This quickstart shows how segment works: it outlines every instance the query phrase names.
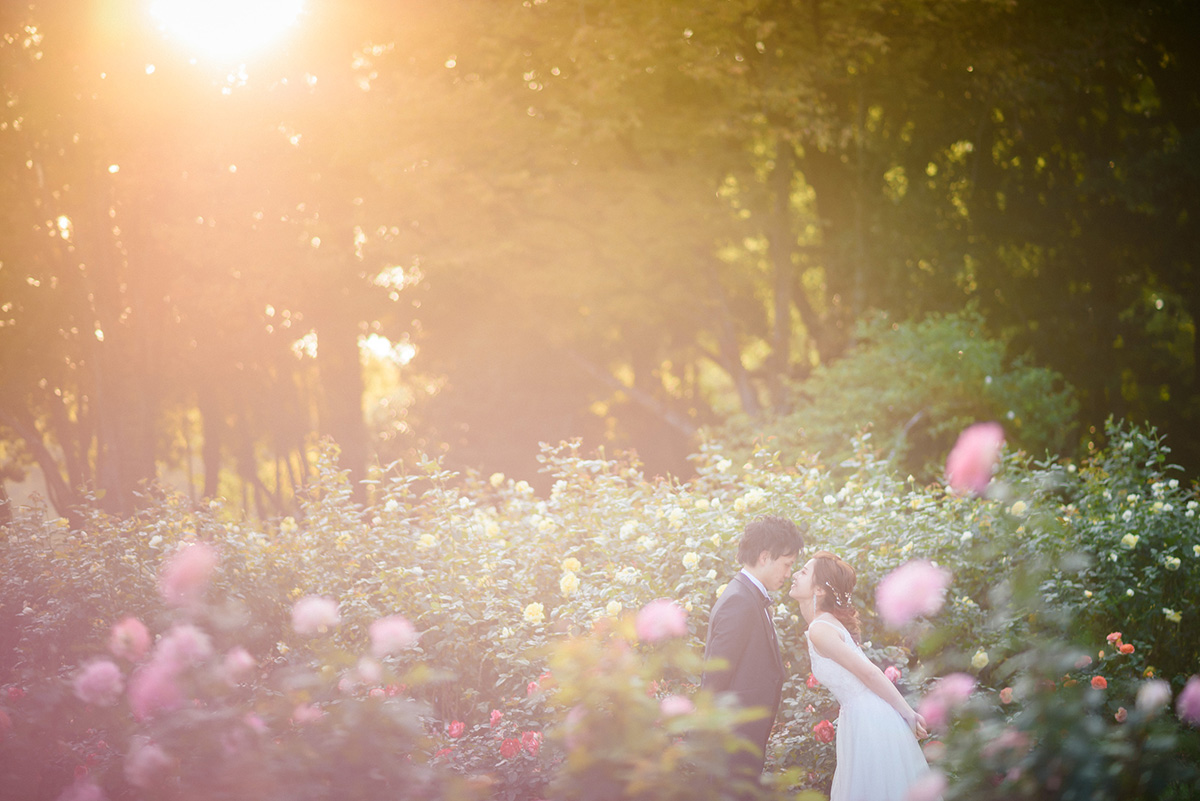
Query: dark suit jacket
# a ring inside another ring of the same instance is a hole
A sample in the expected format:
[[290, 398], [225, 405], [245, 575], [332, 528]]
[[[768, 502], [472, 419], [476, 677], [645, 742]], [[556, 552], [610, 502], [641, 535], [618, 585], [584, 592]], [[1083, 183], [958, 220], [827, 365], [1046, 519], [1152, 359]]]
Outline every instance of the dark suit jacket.
[[[729, 583], [710, 613], [705, 655], [706, 665], [701, 687], [716, 692], [732, 692], [742, 707], [765, 707], [768, 715], [743, 725], [739, 731], [764, 750], [779, 706], [785, 670], [781, 654], [766, 609], [769, 602], [762, 592], [740, 571]], [[717, 659], [725, 660], [724, 667], [709, 663]]]

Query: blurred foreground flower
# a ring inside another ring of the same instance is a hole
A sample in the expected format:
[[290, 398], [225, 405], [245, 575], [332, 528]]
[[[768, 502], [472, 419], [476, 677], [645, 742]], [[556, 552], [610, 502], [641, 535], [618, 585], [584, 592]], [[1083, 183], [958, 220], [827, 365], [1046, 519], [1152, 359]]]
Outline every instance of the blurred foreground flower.
[[177, 606], [184, 606], [198, 601], [206, 588], [218, 561], [217, 551], [214, 547], [205, 543], [195, 543], [184, 547], [171, 556], [162, 571], [160, 578], [160, 591], [164, 599], [170, 604]]
[[951, 489], [960, 494], [983, 494], [991, 480], [994, 467], [1004, 441], [1003, 429], [997, 422], [974, 424], [963, 431], [949, 454], [946, 464], [946, 476]]
[[952, 710], [968, 699], [975, 686], [975, 678], [966, 673], [953, 673], [939, 679], [929, 694], [920, 702], [918, 710], [931, 728], [945, 728], [948, 724]]
[[124, 678], [119, 666], [108, 660], [102, 660], [91, 663], [74, 679], [74, 691], [77, 697], [86, 703], [98, 706], [111, 706], [117, 702], [124, 689]]
[[292, 610], [293, 627], [296, 632], [303, 635], [322, 633], [339, 624], [340, 618], [336, 602], [327, 598], [316, 596], [306, 596], [295, 603]]
[[1169, 703], [1172, 695], [1169, 683], [1160, 679], [1150, 679], [1142, 684], [1138, 691], [1136, 699], [1136, 706], [1138, 710], [1145, 713], [1158, 711]]
[[905, 801], [938, 801], [947, 787], [947, 779], [941, 771], [931, 770], [916, 780], [909, 788], [905, 797]]
[[635, 628], [639, 640], [646, 642], [655, 642], [674, 637], [681, 637], [687, 634], [686, 611], [672, 600], [666, 599], [657, 599], [645, 605], [637, 614]]
[[895, 569], [881, 580], [876, 590], [876, 604], [879, 615], [889, 627], [898, 628], [908, 624], [918, 616], [934, 614], [941, 609], [951, 578], [950, 572], [926, 560], [913, 560]]
[[372, 644], [372, 654], [377, 658], [395, 654], [408, 649], [416, 645], [418, 636], [412, 623], [400, 615], [392, 615], [374, 621], [369, 628], [369, 632]]
[[1194, 726], [1200, 726], [1200, 676], [1194, 674], [1188, 681], [1176, 700], [1176, 710], [1180, 719]]
[[149, 650], [151, 641], [149, 632], [144, 624], [135, 617], [127, 617], [113, 626], [110, 639], [110, 650], [114, 655], [132, 662], [137, 662], [144, 658]]
[[695, 708], [693, 702], [687, 697], [674, 694], [664, 697], [660, 702], [660, 712], [665, 716], [669, 717], [691, 713]]

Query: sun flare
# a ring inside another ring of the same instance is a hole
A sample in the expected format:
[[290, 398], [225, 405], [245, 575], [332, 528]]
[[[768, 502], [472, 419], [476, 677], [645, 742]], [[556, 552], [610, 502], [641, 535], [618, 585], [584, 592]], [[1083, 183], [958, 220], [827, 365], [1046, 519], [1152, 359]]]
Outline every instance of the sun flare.
[[153, 0], [148, 10], [163, 32], [193, 50], [197, 55], [219, 60], [239, 59], [274, 42], [290, 27], [296, 23], [303, 10], [304, 0]]

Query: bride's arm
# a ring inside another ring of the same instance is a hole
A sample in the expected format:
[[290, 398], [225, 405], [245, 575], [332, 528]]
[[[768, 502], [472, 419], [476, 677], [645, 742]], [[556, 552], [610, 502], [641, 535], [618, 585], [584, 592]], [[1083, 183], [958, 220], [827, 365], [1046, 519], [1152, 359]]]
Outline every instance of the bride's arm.
[[899, 691], [883, 672], [859, 651], [846, 643], [832, 625], [809, 625], [808, 637], [820, 654], [832, 659], [861, 680], [864, 685], [896, 710], [920, 739], [929, 735], [923, 717], [911, 708]]

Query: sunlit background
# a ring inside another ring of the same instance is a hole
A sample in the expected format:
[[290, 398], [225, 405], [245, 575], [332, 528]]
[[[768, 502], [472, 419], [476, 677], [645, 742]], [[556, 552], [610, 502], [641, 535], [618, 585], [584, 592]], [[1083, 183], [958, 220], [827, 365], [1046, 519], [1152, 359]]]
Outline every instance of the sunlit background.
[[[321, 437], [334, 440], [351, 475], [432, 455], [453, 469], [522, 476], [542, 491], [538, 444], [578, 439], [582, 447], [635, 452], [651, 475], [689, 476], [704, 442], [736, 443], [737, 459], [766, 447], [786, 460], [814, 451], [837, 464], [864, 432], [876, 454], [919, 479], [934, 476], [955, 432], [974, 419], [1001, 420], [1011, 441], [1036, 453], [1089, 453], [1100, 445], [1107, 417], [1151, 421], [1167, 434], [1192, 431], [1197, 420], [1197, 200], [1176, 181], [1189, 170], [1192, 56], [1174, 45], [1194, 21], [1152, 1], [1098, 17], [1067, 7], [984, 5], [967, 14], [919, 2], [946, 35], [895, 15], [824, 3], [820, 21], [768, 4], [444, 0], [440, 2], [98, 0], [80, 5], [34, 2], [5, 8], [1, 43], [0, 188], [0, 476], [8, 493], [25, 501], [35, 486], [57, 508], [77, 500], [79, 485], [102, 488], [111, 510], [128, 510], [139, 482], [159, 478], [198, 497], [240, 497], [248, 515], [288, 512]], [[1176, 435], [1175, 455], [1190, 470], [1200, 465], [1200, 440]]]

